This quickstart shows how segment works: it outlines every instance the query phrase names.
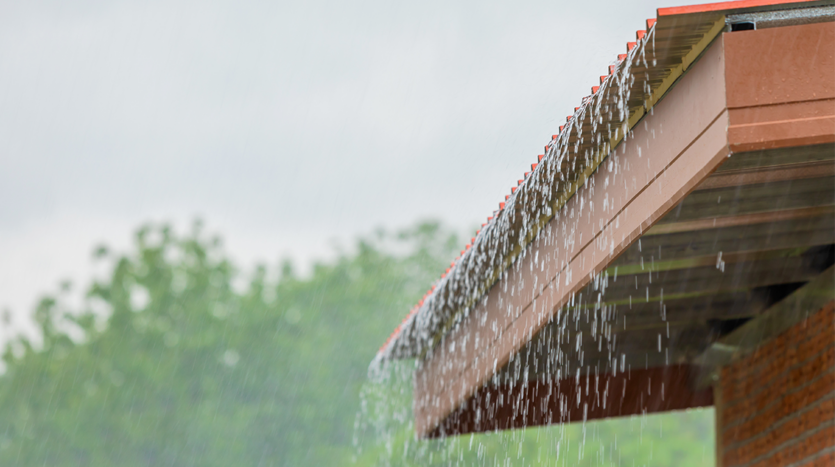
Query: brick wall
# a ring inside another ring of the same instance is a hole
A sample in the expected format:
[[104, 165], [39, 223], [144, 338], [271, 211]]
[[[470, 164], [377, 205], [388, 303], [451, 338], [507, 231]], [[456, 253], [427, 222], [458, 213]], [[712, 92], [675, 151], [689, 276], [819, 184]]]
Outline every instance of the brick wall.
[[722, 369], [718, 389], [720, 401], [717, 405], [717, 433], [722, 467], [799, 466], [835, 466], [835, 300], [773, 339], [762, 344], [757, 351], [733, 362]]

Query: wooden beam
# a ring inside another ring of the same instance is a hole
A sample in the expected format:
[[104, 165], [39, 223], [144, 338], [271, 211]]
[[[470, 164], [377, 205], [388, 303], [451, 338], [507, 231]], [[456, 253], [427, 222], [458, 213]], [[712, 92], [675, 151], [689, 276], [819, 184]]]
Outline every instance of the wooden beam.
[[827, 161], [793, 165], [786, 167], [773, 167], [725, 172], [711, 176], [700, 185], [699, 190], [729, 187], [736, 187], [755, 184], [764, 184], [783, 181], [828, 177], [835, 176], [835, 163]]
[[[706, 255], [679, 259], [663, 260], [654, 260], [650, 262], [647, 258], [643, 261], [631, 264], [619, 263], [616, 267], [611, 267], [606, 270], [607, 282], [612, 281], [616, 274], [624, 280], [629, 281], [627, 276], [653, 273], [657, 275], [664, 272], [705, 267], [717, 267], [719, 260], [717, 253]], [[726, 264], [771, 260], [799, 256], [807, 248], [774, 248], [774, 245], [767, 245], [775, 249], [768, 249], [749, 251], [723, 251], [721, 262]]]
[[716, 174], [728, 171], [750, 168], [763, 167], [786, 166], [802, 163], [829, 161], [835, 160], [835, 144], [819, 144], [814, 145], [767, 149], [738, 153], [734, 154], [717, 169]]
[[579, 378], [566, 378], [554, 381], [532, 381], [520, 384], [489, 385], [477, 391], [465, 407], [459, 408], [428, 434], [430, 438], [468, 433], [511, 429], [558, 423], [568, 423], [605, 418], [653, 413], [695, 407], [709, 406], [713, 403], [711, 390], [695, 392], [690, 389], [689, 381], [693, 372], [688, 366], [676, 365], [663, 368], [637, 369], [618, 374], [589, 375]]
[[728, 140], [733, 152], [835, 142], [835, 105], [827, 101], [835, 98], [835, 54], [828, 52], [835, 49], [835, 29], [831, 22], [764, 29], [725, 35], [727, 61], [726, 76], [729, 116]]
[[671, 211], [660, 223], [748, 214], [767, 211], [795, 209], [809, 207], [835, 205], [835, 178], [831, 177], [809, 179], [799, 182], [791, 180], [736, 187], [727, 187], [696, 191], [690, 194], [684, 202]]
[[835, 205], [825, 205], [794, 209], [759, 212], [747, 214], [697, 219], [688, 221], [667, 223], [658, 223], [648, 230], [645, 236], [660, 235], [701, 230], [742, 226], [757, 224], [783, 222], [829, 215], [835, 215]]
[[658, 261], [668, 261], [701, 257], [727, 252], [757, 251], [771, 249], [806, 248], [810, 246], [824, 245], [832, 243], [832, 233], [835, 228], [835, 218], [826, 216], [824, 217], [799, 219], [793, 223], [787, 222], [762, 225], [757, 224], [729, 227], [722, 229], [672, 233], [674, 234], [641, 237], [640, 247], [630, 248], [609, 265], [610, 268], [623, 264], [630, 265]]
[[[663, 299], [664, 295], [712, 293], [723, 291], [730, 291], [788, 283], [805, 282], [816, 276], [820, 271], [809, 265], [808, 258], [798, 256], [757, 261], [747, 261], [728, 264], [722, 269], [716, 266], [716, 258], [712, 266], [666, 271], [658, 273], [621, 276], [617, 281], [610, 281], [601, 294], [601, 302], [633, 300], [632, 302], [648, 302]], [[593, 292], [596, 298], [599, 292]]]

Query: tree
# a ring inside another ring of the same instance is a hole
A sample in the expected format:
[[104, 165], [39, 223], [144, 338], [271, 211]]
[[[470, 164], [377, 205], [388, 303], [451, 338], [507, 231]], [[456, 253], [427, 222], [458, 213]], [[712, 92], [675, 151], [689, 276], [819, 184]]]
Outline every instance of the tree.
[[[258, 267], [240, 291], [233, 286], [242, 276], [222, 253], [219, 240], [206, 238], [197, 226], [190, 235], [179, 237], [168, 227], [143, 227], [136, 235], [134, 251], [118, 258], [99, 248], [98, 259], [113, 261], [111, 277], [92, 286], [86, 310], [66, 310], [58, 297], [43, 298], [35, 314], [44, 341], [38, 348], [22, 338], [9, 345], [4, 355], [7, 371], [0, 380], [0, 465], [333, 465], [343, 463], [354, 452], [351, 444], [359, 390], [377, 346], [445, 263], [456, 240], [436, 223], [424, 223], [396, 235], [380, 234], [357, 242], [355, 251], [339, 253], [333, 262], [315, 264], [310, 277], [299, 278], [285, 262], [278, 280], [269, 281], [267, 267]], [[408, 252], [399, 256], [385, 249], [387, 245]]]

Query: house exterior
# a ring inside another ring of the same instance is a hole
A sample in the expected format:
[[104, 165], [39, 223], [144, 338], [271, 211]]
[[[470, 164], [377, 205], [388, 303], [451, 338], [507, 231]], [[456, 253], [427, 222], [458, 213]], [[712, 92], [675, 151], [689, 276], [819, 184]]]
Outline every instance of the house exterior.
[[437, 437], [711, 406], [716, 408], [718, 466], [793, 465], [835, 465], [835, 59], [835, 1], [743, 1], [660, 9], [584, 98], [509, 195], [381, 349], [376, 359], [416, 358], [413, 407], [417, 437]]

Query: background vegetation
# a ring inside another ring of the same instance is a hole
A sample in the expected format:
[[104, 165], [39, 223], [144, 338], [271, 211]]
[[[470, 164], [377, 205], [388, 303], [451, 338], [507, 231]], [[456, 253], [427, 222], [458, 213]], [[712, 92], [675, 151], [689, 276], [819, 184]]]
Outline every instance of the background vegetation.
[[437, 223], [423, 223], [394, 234], [378, 232], [327, 262], [313, 265], [311, 273], [300, 278], [288, 261], [276, 268], [260, 267], [246, 274], [237, 270], [223, 252], [220, 240], [204, 234], [198, 223], [190, 233], [180, 236], [166, 226], [147, 226], [137, 231], [133, 251], [119, 256], [102, 247], [95, 250], [95, 260], [110, 264], [109, 274], [94, 283], [81, 310], [69, 307], [64, 291], [42, 299], [34, 313], [42, 338], [37, 344], [20, 337], [8, 342], [3, 353], [5, 371], [0, 378], [0, 466], [182, 466], [462, 465], [712, 465], [712, 412], [708, 410], [457, 438], [438, 442], [414, 442], [410, 426], [409, 361], [398, 365], [374, 383], [367, 382], [368, 365], [380, 345], [409, 308], [446, 266], [461, 242]]

